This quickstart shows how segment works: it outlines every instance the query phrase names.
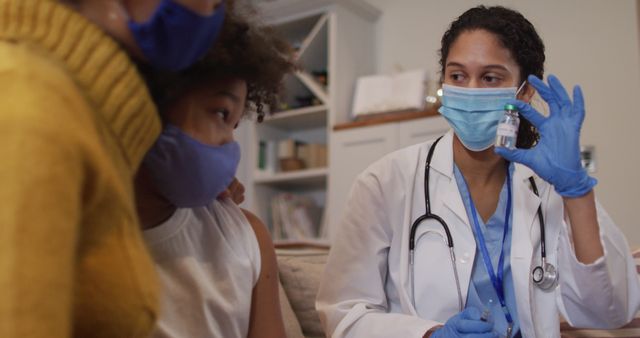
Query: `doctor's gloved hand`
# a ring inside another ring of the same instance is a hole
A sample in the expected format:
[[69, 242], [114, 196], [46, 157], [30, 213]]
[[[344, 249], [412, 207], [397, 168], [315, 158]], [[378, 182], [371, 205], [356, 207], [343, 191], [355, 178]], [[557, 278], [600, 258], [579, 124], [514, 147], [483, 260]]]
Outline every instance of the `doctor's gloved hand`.
[[449, 319], [442, 327], [431, 334], [430, 338], [497, 338], [497, 334], [493, 332], [493, 325], [492, 323], [481, 320], [481, 312], [475, 308], [467, 308]]
[[591, 191], [598, 181], [589, 176], [581, 165], [579, 140], [581, 128], [585, 115], [583, 94], [579, 86], [575, 86], [573, 92], [573, 102], [557, 77], [550, 75], [547, 80], [548, 86], [541, 80], [534, 76], [529, 76], [528, 81], [548, 104], [550, 108], [550, 117], [545, 117], [528, 104], [518, 100], [511, 102], [518, 108], [520, 115], [532, 123], [538, 130], [540, 138], [537, 144], [531, 149], [515, 149], [511, 150], [500, 147], [495, 147], [495, 152], [510, 161], [518, 162], [530, 168], [540, 177], [554, 186], [557, 193], [564, 197], [580, 197]]

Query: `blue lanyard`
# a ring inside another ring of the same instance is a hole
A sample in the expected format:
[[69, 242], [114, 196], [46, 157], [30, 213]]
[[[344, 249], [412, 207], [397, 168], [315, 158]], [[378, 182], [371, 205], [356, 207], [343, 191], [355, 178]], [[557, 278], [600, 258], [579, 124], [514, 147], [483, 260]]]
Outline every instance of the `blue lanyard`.
[[504, 272], [503, 268], [504, 264], [504, 246], [507, 234], [509, 228], [511, 208], [511, 182], [509, 168], [507, 168], [507, 190], [508, 197], [507, 202], [504, 228], [500, 254], [499, 258], [497, 276], [494, 270], [490, 255], [487, 248], [484, 236], [480, 227], [478, 220], [475, 206], [471, 197], [471, 194], [466, 181], [464, 182], [469, 192], [469, 200], [476, 234], [483, 261], [498, 297], [507, 321], [511, 325], [513, 321], [506, 304], [504, 293], [503, 282]]

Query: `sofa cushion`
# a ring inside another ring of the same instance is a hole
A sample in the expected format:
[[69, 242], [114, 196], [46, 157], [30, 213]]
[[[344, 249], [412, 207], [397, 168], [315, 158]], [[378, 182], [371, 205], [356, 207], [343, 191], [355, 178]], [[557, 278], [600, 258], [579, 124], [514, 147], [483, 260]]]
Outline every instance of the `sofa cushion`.
[[302, 332], [300, 325], [296, 316], [291, 306], [281, 283], [279, 283], [279, 291], [280, 305], [287, 338], [305, 338]]
[[306, 338], [321, 338], [325, 337], [315, 306], [315, 300], [319, 285], [320, 280], [326, 263], [328, 251], [323, 249], [302, 250], [286, 249], [277, 249], [280, 279], [285, 292], [293, 310], [296, 315], [303, 333]]

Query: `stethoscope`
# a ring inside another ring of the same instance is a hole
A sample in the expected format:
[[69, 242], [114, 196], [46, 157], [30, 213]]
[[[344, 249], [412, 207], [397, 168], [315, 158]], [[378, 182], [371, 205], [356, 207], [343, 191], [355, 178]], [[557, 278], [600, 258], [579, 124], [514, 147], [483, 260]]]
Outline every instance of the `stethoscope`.
[[[437, 144], [442, 138], [441, 135], [433, 144], [430, 148], [427, 157], [425, 165], [424, 184], [425, 206], [425, 213], [414, 221], [410, 228], [409, 245], [409, 258], [411, 281], [412, 300], [415, 309], [414, 265], [415, 237], [417, 229], [422, 222], [426, 220], [432, 219], [439, 223], [445, 231], [446, 237], [446, 244], [449, 248], [451, 264], [456, 285], [458, 297], [458, 303], [459, 311], [463, 311], [463, 301], [458, 272], [455, 262], [456, 262], [453, 240], [448, 226], [444, 220], [439, 216], [431, 212], [429, 186], [430, 163]], [[540, 205], [537, 210], [537, 215], [539, 220], [541, 239], [541, 265], [535, 267], [532, 271], [532, 279], [535, 285], [544, 290], [550, 290], [557, 284], [558, 278], [558, 273], [554, 265], [546, 261], [546, 252], [545, 225]], [[539, 196], [536, 183], [532, 176], [528, 178], [535, 196]]]

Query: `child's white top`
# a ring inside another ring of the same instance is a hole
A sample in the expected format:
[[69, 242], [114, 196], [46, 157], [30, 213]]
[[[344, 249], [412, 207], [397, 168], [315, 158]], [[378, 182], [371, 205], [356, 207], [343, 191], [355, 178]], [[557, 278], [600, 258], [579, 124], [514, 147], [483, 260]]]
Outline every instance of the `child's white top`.
[[158, 226], [144, 232], [144, 237], [155, 262], [162, 286], [162, 297], [160, 317], [153, 337], [189, 338], [204, 337], [246, 338], [249, 326], [252, 292], [261, 271], [260, 249], [254, 231], [239, 207], [227, 199], [222, 201], [216, 200], [207, 207], [179, 209], [165, 222]]

